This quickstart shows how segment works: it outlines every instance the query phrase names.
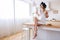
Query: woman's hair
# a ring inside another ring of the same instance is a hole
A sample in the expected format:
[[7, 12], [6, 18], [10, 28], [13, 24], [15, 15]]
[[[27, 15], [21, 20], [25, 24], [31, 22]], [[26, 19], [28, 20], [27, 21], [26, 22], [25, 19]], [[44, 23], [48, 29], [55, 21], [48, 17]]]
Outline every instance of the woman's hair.
[[40, 7], [42, 5], [45, 9], [47, 6], [44, 2], [41, 2]]

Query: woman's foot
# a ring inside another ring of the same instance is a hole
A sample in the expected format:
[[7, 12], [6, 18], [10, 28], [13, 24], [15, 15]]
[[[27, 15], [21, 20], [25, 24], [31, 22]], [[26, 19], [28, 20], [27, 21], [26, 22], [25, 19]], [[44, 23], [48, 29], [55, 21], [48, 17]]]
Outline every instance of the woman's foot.
[[37, 37], [37, 33], [34, 33], [34, 35], [33, 39], [35, 39]]

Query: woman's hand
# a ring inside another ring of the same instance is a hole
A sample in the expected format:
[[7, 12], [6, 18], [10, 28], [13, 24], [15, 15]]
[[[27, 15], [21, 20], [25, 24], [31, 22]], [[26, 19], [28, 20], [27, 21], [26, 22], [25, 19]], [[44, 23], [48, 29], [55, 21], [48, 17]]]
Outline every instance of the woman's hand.
[[35, 39], [37, 37], [37, 33], [38, 32], [34, 33], [34, 35], [33, 39]]
[[47, 19], [49, 16], [47, 10], [45, 13]]
[[47, 18], [50, 16], [46, 15], [46, 19]]

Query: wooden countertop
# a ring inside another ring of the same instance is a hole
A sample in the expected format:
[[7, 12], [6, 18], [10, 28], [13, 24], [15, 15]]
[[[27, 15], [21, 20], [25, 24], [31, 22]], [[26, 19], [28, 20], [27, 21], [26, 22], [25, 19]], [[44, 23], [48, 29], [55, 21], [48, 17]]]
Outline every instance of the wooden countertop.
[[[43, 25], [38, 27], [41, 29], [46, 30], [56, 31], [60, 31], [60, 27], [57, 27], [50, 25], [51, 26], [47, 25]], [[28, 28], [30, 28], [34, 27], [34, 24], [32, 23], [24, 23], [26, 24], [22, 24], [24, 25]]]

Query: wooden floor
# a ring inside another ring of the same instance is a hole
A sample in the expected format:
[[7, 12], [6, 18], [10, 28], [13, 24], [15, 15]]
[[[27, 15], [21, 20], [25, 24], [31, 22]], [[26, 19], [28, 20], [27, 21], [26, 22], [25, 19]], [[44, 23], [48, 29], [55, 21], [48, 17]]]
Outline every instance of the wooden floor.
[[25, 40], [25, 38], [26, 40], [25, 35], [23, 31], [22, 32], [14, 34], [15, 35], [11, 35], [7, 37], [1, 38], [0, 40]]

